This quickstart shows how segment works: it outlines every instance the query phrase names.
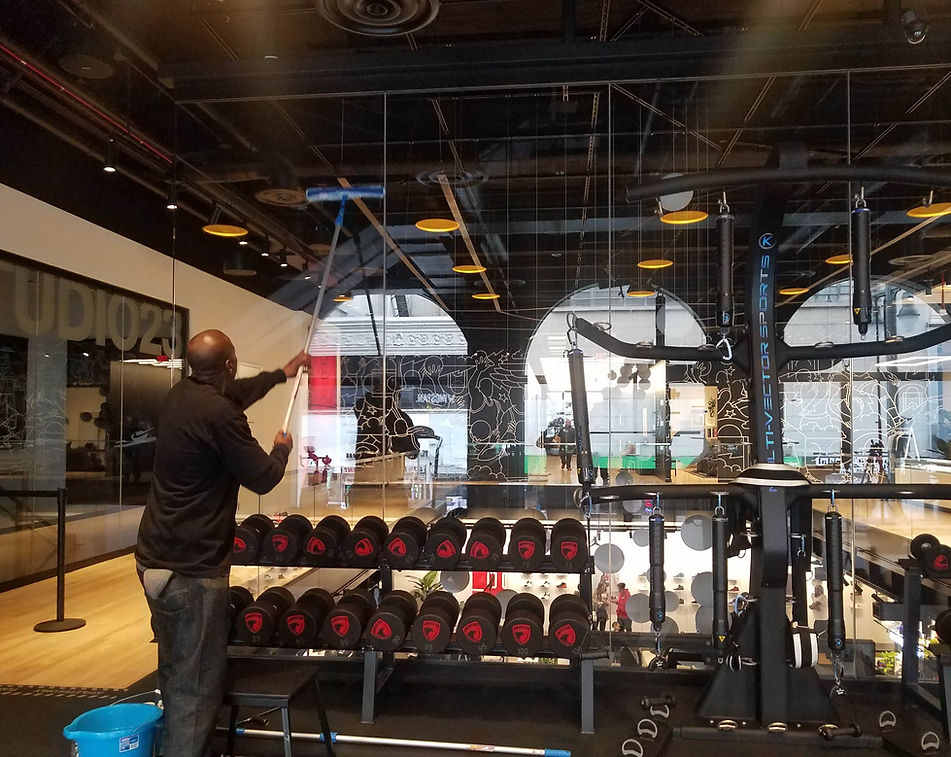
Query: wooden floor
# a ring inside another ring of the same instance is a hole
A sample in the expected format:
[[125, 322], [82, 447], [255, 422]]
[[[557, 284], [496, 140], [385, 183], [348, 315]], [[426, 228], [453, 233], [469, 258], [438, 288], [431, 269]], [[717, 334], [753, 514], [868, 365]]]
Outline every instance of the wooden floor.
[[86, 626], [77, 630], [58, 633], [38, 633], [33, 630], [34, 623], [55, 618], [56, 579], [46, 580], [0, 594], [0, 684], [59, 686], [98, 688], [125, 688], [156, 669], [156, 647], [151, 642], [148, 607], [136, 575], [132, 554], [67, 573], [66, 579], [66, 616], [86, 619]]

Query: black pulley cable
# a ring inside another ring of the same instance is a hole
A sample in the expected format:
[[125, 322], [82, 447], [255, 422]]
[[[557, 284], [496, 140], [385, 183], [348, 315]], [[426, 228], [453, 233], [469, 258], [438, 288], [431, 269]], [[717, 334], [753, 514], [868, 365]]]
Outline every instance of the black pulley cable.
[[567, 354], [576, 440], [575, 445], [579, 482], [587, 496], [595, 480], [595, 474], [592, 457], [589, 420], [583, 361], [584, 355], [577, 345], [577, 333], [574, 329], [574, 313], [568, 313], [568, 339], [570, 348]]
[[657, 655], [660, 656], [660, 634], [661, 628], [666, 618], [666, 605], [664, 581], [664, 556], [665, 520], [659, 504], [659, 495], [657, 493], [654, 507], [649, 518], [649, 611], [655, 637]]
[[872, 314], [872, 302], [870, 268], [870, 213], [865, 200], [863, 187], [859, 196], [855, 197], [855, 206], [851, 214], [853, 249], [853, 322], [857, 325], [859, 333], [864, 336], [868, 330]]
[[835, 495], [834, 490], [830, 493], [830, 507], [824, 518], [828, 606], [828, 619], [827, 642], [829, 648], [835, 657], [844, 650], [846, 637], [843, 608], [843, 571], [842, 548], [842, 519], [835, 506]]
[[722, 335], [726, 336], [734, 323], [733, 264], [733, 244], [734, 218], [726, 201], [725, 192], [719, 204], [719, 213], [716, 220], [717, 234], [717, 244], [719, 260], [719, 283], [717, 313], [717, 321]]
[[712, 636], [713, 644], [718, 653], [718, 658], [722, 660], [726, 650], [729, 630], [728, 613], [728, 567], [727, 556], [728, 518], [722, 504], [723, 492], [716, 492], [717, 502], [712, 520], [713, 576], [713, 613]]

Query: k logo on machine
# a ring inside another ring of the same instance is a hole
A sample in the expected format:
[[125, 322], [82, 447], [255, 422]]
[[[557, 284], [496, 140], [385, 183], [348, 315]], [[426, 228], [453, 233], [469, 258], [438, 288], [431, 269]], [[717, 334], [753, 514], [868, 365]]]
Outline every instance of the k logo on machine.
[[524, 559], [530, 559], [534, 554], [536, 548], [535, 543], [529, 540], [518, 541], [518, 554]]
[[309, 541], [307, 547], [307, 553], [314, 555], [320, 555], [326, 552], [326, 546], [320, 538], [316, 537], [312, 537]]
[[383, 619], [379, 617], [373, 625], [370, 632], [373, 637], [383, 640], [389, 639], [392, 635], [392, 627]]
[[470, 556], [476, 559], [484, 559], [489, 556], [490, 552], [486, 545], [480, 541], [475, 541], [470, 548]]
[[354, 550], [355, 554], [362, 557], [370, 555], [373, 551], [373, 547], [369, 539], [363, 538], [355, 545]]
[[439, 544], [436, 550], [436, 554], [440, 557], [447, 558], [454, 556], [456, 553], [456, 549], [453, 543], [449, 540], [445, 540]]
[[532, 627], [528, 624], [521, 623], [523, 624], [513, 624], [511, 631], [514, 639], [519, 645], [523, 645], [531, 639], [532, 633]]
[[247, 545], [245, 541], [239, 537], [235, 537], [233, 545], [233, 551], [236, 553], [243, 553], [247, 549]]
[[759, 247], [764, 250], [769, 250], [774, 248], [776, 244], [776, 238], [774, 234], [768, 232], [760, 235], [758, 242]]
[[572, 626], [566, 624], [557, 629], [554, 635], [560, 642], [566, 646], [571, 647], [575, 645], [577, 638], [576, 632]]
[[464, 626], [462, 630], [466, 638], [475, 643], [481, 642], [483, 637], [483, 631], [481, 626], [477, 621], [472, 621]]
[[272, 544], [276, 552], [281, 553], [286, 551], [289, 541], [287, 536], [283, 534], [272, 535]]
[[331, 622], [332, 630], [340, 637], [346, 637], [350, 629], [350, 618], [344, 615], [340, 615], [333, 618]]
[[286, 618], [285, 623], [287, 627], [294, 636], [299, 636], [304, 632], [306, 624], [305, 617], [301, 614], [294, 614], [296, 615], [291, 615]]
[[424, 638], [429, 641], [434, 641], [439, 635], [441, 629], [441, 625], [438, 621], [430, 620], [424, 620], [422, 624], [422, 630]]
[[400, 538], [398, 537], [390, 542], [388, 549], [391, 554], [398, 556], [405, 556], [407, 552], [406, 543]]
[[258, 633], [262, 629], [263, 623], [263, 615], [259, 612], [249, 612], [244, 617], [245, 627], [252, 633]]
[[563, 557], [568, 560], [572, 560], [578, 555], [578, 543], [574, 541], [563, 541], [560, 546], [560, 550]]

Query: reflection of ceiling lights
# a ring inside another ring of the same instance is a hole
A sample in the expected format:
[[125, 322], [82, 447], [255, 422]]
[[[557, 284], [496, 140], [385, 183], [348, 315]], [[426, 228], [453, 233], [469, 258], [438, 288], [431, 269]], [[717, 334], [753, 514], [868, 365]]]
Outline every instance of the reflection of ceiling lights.
[[787, 287], [779, 290], [779, 294], [785, 296], [796, 296], [804, 294], [809, 291], [809, 287]]
[[840, 254], [827, 258], [825, 262], [832, 265], [849, 265], [852, 261], [850, 254]]
[[637, 263], [637, 267], [644, 269], [653, 270], [661, 269], [669, 267], [674, 264], [672, 260], [666, 259], [647, 259], [649, 260], [644, 260]]
[[457, 273], [464, 274], [476, 274], [484, 272], [487, 270], [485, 266], [472, 264], [464, 264], [460, 265], [452, 266], [452, 270]]
[[660, 222], [672, 225], [687, 225], [701, 222], [709, 216], [707, 212], [696, 210], [679, 210], [681, 211], [667, 212], [660, 216]]
[[877, 362], [874, 367], [891, 367], [908, 368], [935, 365], [951, 361], [951, 356], [940, 356], [920, 357], [909, 357]]
[[125, 359], [120, 362], [126, 363], [143, 365], [173, 369], [181, 369], [183, 366], [183, 361], [180, 359], [170, 359], [166, 358], [164, 360], [152, 358], [154, 359]]
[[644, 298], [654, 296], [655, 292], [652, 290], [638, 290], [631, 287], [628, 287], [626, 294], [627, 297], [631, 297]]
[[924, 204], [915, 207], [906, 212], [908, 216], [914, 218], [932, 218], [941, 216], [951, 214], [951, 202], [946, 202], [942, 203]]
[[458, 230], [459, 225], [454, 219], [434, 218], [418, 220], [415, 225], [419, 230], [434, 233], [446, 233]]
[[335, 302], [347, 302], [353, 300], [352, 293], [348, 292], [337, 295], [333, 300]]
[[472, 294], [472, 298], [479, 300], [494, 300], [499, 299], [500, 295], [496, 293], [486, 292], [479, 292]]

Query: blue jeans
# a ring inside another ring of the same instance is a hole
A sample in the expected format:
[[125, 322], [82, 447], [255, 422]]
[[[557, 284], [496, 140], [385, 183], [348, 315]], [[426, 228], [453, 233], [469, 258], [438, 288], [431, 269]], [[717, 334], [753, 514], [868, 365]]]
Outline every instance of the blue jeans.
[[173, 574], [164, 588], [156, 597], [146, 596], [151, 612], [151, 624], [158, 643], [158, 680], [164, 706], [164, 725], [163, 754], [167, 757], [205, 757], [209, 754], [223, 697], [226, 671], [229, 609], [229, 581], [227, 577], [209, 578], [192, 578]]

